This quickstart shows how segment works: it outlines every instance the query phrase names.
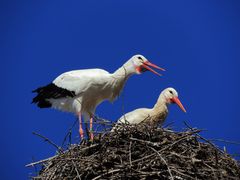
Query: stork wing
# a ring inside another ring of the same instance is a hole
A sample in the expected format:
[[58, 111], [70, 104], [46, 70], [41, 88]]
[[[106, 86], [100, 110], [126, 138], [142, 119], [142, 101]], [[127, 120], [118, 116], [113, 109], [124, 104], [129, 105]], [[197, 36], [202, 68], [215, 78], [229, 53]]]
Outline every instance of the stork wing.
[[84, 92], [90, 88], [94, 86], [96, 86], [107, 83], [110, 77], [109, 75], [110, 75], [107, 71], [99, 69], [86, 69], [84, 70], [76, 70], [67, 72], [62, 74], [56, 78], [53, 82], [56, 86], [63, 88], [67, 90], [72, 91], [77, 95]]
[[124, 115], [116, 122], [118, 123], [135, 124], [139, 124], [141, 123], [148, 118], [149, 118], [149, 109], [145, 108], [139, 108]]

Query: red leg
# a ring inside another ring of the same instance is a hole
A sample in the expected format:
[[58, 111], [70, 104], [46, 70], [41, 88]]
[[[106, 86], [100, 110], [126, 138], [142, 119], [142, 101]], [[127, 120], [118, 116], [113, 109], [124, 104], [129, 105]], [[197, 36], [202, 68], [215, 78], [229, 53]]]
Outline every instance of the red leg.
[[94, 137], [93, 132], [93, 118], [91, 116], [90, 121], [90, 139], [92, 142]]
[[78, 113], [79, 123], [79, 133], [82, 140], [84, 137], [84, 132], [82, 126], [82, 121], [81, 112]]

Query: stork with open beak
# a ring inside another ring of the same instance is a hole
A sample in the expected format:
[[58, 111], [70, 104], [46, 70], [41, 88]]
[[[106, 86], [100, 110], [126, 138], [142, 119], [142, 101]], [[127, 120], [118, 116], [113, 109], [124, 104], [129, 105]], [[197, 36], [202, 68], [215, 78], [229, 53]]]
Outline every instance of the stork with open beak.
[[[173, 104], [177, 104], [183, 112], [187, 112], [186, 111], [180, 100], [179, 100], [177, 91], [173, 88], [165, 88], [161, 93], [156, 103], [153, 108], [140, 108], [130, 112], [124, 115], [118, 120], [116, 125], [119, 123], [136, 124], [145, 123], [153, 125], [162, 124], [165, 120], [168, 114], [168, 105]], [[112, 131], [117, 128], [114, 127]]]
[[102, 101], [106, 100], [113, 101], [120, 93], [123, 88], [125, 83], [130, 76], [134, 74], [141, 74], [142, 72], [149, 71], [157, 75], [161, 75], [152, 68], [155, 68], [164, 71], [164, 69], [148, 61], [144, 56], [140, 55], [135, 55], [128, 60], [123, 66], [118, 69], [113, 73], [110, 73], [104, 70], [100, 69], [91, 69], [75, 70], [64, 73], [60, 75], [51, 83], [45, 86], [40, 87], [33, 91], [37, 93], [36, 97], [33, 98], [32, 103], [36, 103], [38, 107], [43, 108], [47, 108], [52, 107], [60, 110], [74, 113], [78, 116], [79, 122], [79, 131], [81, 139], [85, 138], [84, 137], [84, 132], [82, 126], [82, 116], [83, 114], [85, 125], [90, 118], [90, 139], [93, 140], [92, 126], [93, 118], [94, 113], [96, 108]]

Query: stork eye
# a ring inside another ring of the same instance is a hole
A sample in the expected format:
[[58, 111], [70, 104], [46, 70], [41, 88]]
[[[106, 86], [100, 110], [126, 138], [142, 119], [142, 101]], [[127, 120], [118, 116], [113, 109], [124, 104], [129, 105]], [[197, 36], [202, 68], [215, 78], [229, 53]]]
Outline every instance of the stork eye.
[[142, 57], [138, 56], [138, 59], [143, 60]]
[[169, 90], [170, 93], [173, 94], [173, 91]]

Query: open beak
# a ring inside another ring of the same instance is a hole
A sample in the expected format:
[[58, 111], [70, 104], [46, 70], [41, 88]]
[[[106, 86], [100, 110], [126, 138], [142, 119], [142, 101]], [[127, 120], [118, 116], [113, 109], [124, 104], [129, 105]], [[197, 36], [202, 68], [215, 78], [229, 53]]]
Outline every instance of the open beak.
[[171, 102], [172, 101], [178, 105], [181, 109], [182, 111], [186, 113], [186, 111], [184, 107], [180, 101], [178, 97], [173, 97], [175, 98], [171, 98]]
[[151, 67], [164, 71], [166, 70], [148, 61], [146, 61], [142, 64], [142, 68], [143, 67], [148, 70], [152, 72], [157, 75], [161, 76], [161, 74], [160, 74], [151, 68], [149, 67]]

